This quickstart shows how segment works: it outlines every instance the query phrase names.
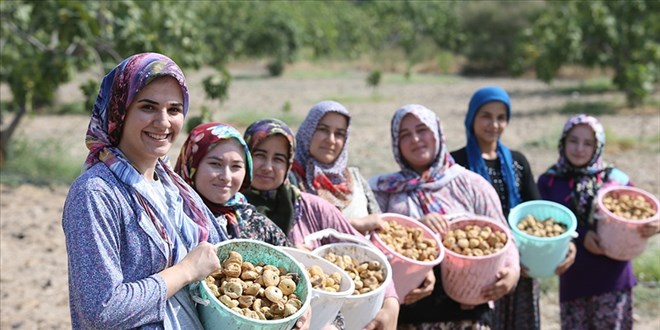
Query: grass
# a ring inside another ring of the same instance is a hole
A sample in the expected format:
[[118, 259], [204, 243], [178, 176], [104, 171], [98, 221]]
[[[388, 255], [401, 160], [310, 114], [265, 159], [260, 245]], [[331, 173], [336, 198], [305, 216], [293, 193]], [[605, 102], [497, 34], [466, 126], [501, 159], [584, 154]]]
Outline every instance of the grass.
[[[615, 130], [608, 128], [605, 129], [606, 139], [606, 152], [617, 152], [633, 150], [656, 152], [660, 149], [659, 143], [660, 139], [660, 132], [650, 136], [643, 135], [645, 136], [635, 137], [618, 135]], [[528, 140], [523, 144], [527, 147], [557, 149], [557, 144], [561, 135], [561, 128], [557, 128], [550, 132], [534, 140]]]
[[238, 128], [246, 127], [256, 121], [266, 118], [276, 117], [291, 126], [297, 127], [302, 122], [303, 118], [293, 114], [285, 112], [286, 113], [273, 114], [275, 113], [265, 113], [257, 111], [243, 111], [239, 112], [233, 112], [226, 117], [220, 119], [220, 121], [228, 123]]
[[567, 114], [569, 115], [582, 113], [594, 116], [613, 114], [617, 114], [617, 107], [616, 103], [612, 102], [600, 101], [595, 102], [568, 102], [557, 111], [562, 114]]
[[67, 157], [68, 153], [64, 146], [57, 140], [28, 140], [16, 137], [13, 141], [10, 148], [10, 154], [0, 176], [0, 181], [4, 184], [17, 185], [26, 183], [30, 183], [38, 185], [61, 184], [70, 184], [80, 174], [81, 166], [80, 160]]

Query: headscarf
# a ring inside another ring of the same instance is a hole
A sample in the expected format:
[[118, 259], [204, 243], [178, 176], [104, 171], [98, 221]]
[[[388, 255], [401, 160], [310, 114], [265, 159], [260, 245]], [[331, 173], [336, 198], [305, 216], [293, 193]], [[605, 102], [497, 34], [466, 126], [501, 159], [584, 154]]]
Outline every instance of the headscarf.
[[279, 135], [285, 137], [288, 144], [288, 155], [287, 169], [284, 182], [276, 189], [269, 191], [261, 191], [251, 187], [247, 188], [244, 193], [252, 205], [256, 206], [257, 210], [265, 215], [272, 220], [286, 233], [288, 233], [295, 220], [297, 215], [298, 199], [300, 192], [296, 187], [290, 184], [287, 178], [289, 172], [293, 164], [296, 144], [294, 135], [290, 128], [282, 120], [272, 118], [257, 121], [251, 124], [245, 131], [244, 138], [251, 152], [263, 141], [269, 137]]
[[[391, 122], [391, 134], [393, 155], [401, 170], [395, 173], [379, 176], [372, 190], [393, 193], [405, 192], [422, 210], [425, 215], [431, 212], [444, 213], [443, 207], [437, 199], [433, 197], [433, 193], [453, 179], [454, 174], [446, 171], [455, 164], [446, 146], [442, 127], [439, 119], [434, 112], [424, 106], [416, 104], [410, 104], [404, 106], [396, 111]], [[434, 157], [428, 169], [421, 175], [414, 170], [401, 155], [399, 135], [402, 119], [409, 114], [414, 115], [433, 132], [435, 143]]]
[[[146, 86], [159, 77], [174, 77], [181, 87], [184, 103], [184, 117], [188, 109], [188, 93], [183, 72], [169, 57], [155, 53], [140, 53], [125, 59], [104, 77], [92, 113], [86, 136], [86, 144], [89, 152], [82, 170], [84, 172], [101, 161], [114, 173], [118, 180], [129, 186], [134, 191], [137, 201], [149, 216], [154, 225], [165, 242], [173, 248], [170, 262], [177, 261], [185, 255], [177, 250], [174, 241], [176, 236], [180, 236], [188, 248], [196, 246], [200, 241], [207, 241], [209, 221], [204, 210], [195, 203], [196, 195], [161, 159], [157, 162], [155, 172], [165, 187], [178, 190], [183, 200], [183, 213], [175, 213], [179, 220], [171, 219], [169, 214], [171, 206], [165, 204], [161, 197], [156, 195], [144, 178], [131, 164], [117, 147], [120, 141], [126, 115], [135, 96]], [[180, 227], [175, 227], [176, 222], [180, 222]], [[221, 232], [222, 239], [227, 239]]]
[[[347, 166], [348, 160], [348, 150], [350, 131], [350, 115], [347, 109], [340, 103], [333, 101], [322, 101], [313, 106], [299, 128], [296, 137], [296, 150], [293, 171], [304, 179], [301, 185], [302, 190], [315, 194], [329, 201], [340, 209], [344, 209], [350, 202], [352, 198], [352, 188], [349, 171]], [[311, 141], [320, 120], [331, 111], [345, 116], [348, 121], [345, 143], [337, 158], [330, 164], [325, 164], [317, 161], [310, 154]]]
[[[246, 143], [238, 131], [233, 127], [227, 124], [215, 122], [210, 122], [199, 125], [192, 130], [183, 145], [175, 166], [175, 170], [183, 179], [187, 183], [194, 188], [195, 186], [195, 175], [200, 163], [207, 154], [223, 140], [234, 139], [242, 146], [245, 155], [246, 173], [241, 188], [249, 187], [252, 179], [252, 159]], [[223, 215], [228, 221], [228, 232], [235, 238], [240, 237], [240, 231], [238, 221], [238, 210], [247, 207], [247, 200], [242, 193], [236, 191], [236, 194], [223, 204], [215, 203], [209, 200], [204, 196], [200, 194], [205, 203], [216, 216]]]
[[[559, 153], [559, 159], [553, 166], [546, 171], [546, 174], [569, 178], [569, 184], [571, 188], [571, 196], [577, 217], [581, 224], [590, 226], [593, 225], [593, 219], [591, 215], [593, 201], [597, 194], [600, 188], [606, 180], [606, 175], [611, 167], [602, 160], [605, 143], [605, 132], [603, 127], [599, 121], [594, 117], [584, 114], [580, 114], [572, 117], [565, 123], [558, 147]], [[595, 151], [590, 161], [583, 166], [579, 167], [572, 165], [566, 156], [565, 147], [566, 143], [566, 139], [571, 129], [578, 125], [587, 125], [593, 130], [596, 141], [596, 146]]]
[[[492, 183], [487, 167], [483, 159], [481, 150], [476, 136], [474, 132], [474, 122], [476, 115], [484, 104], [491, 102], [502, 102], [506, 107], [507, 123], [510, 119], [510, 109], [511, 107], [509, 95], [504, 89], [496, 86], [490, 86], [482, 88], [475, 92], [470, 101], [468, 111], [465, 118], [465, 129], [467, 137], [467, 142], [466, 151], [470, 170], [479, 174], [487, 180]], [[510, 210], [521, 202], [521, 197], [518, 189], [516, 185], [516, 181], [513, 161], [511, 152], [498, 138], [496, 151], [500, 164], [502, 174], [502, 178], [507, 188], [509, 208]]]

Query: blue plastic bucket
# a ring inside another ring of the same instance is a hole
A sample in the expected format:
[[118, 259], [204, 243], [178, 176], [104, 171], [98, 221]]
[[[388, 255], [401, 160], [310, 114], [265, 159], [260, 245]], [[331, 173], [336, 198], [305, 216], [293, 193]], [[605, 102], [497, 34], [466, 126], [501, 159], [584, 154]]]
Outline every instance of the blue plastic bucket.
[[[513, 208], [510, 212], [508, 217], [508, 221], [515, 239], [516, 245], [520, 254], [520, 262], [528, 269], [527, 274], [532, 277], [548, 277], [554, 275], [556, 267], [565, 259], [571, 239], [577, 235], [576, 231], [577, 221], [575, 216], [572, 211], [560, 204], [549, 201], [537, 200], [522, 203]], [[566, 230], [563, 234], [553, 237], [539, 237], [528, 234], [518, 229], [517, 224], [527, 216], [527, 215], [531, 215], [536, 219], [540, 221], [550, 218], [566, 226]]]
[[255, 264], [262, 262], [279, 267], [284, 267], [289, 273], [299, 273], [299, 280], [295, 293], [303, 303], [302, 307], [294, 314], [282, 319], [274, 320], [260, 320], [252, 319], [236, 313], [219, 301], [210, 291], [204, 280], [200, 281], [198, 286], [199, 296], [206, 304], [198, 304], [197, 308], [200, 319], [205, 329], [256, 329], [279, 330], [289, 330], [294, 326], [299, 317], [303, 315], [311, 305], [311, 284], [303, 265], [290, 255], [271, 245], [256, 240], [240, 239], [235, 239], [222, 242], [217, 245], [217, 255], [221, 262], [226, 259], [230, 251], [235, 251], [241, 254], [244, 260]]

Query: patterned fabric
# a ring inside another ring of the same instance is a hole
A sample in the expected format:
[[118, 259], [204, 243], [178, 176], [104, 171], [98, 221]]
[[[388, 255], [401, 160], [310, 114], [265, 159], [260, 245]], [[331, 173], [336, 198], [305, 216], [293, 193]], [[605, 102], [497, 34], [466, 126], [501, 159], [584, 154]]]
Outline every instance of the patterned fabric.
[[244, 193], [252, 205], [256, 205], [258, 211], [265, 214], [272, 220], [286, 233], [288, 233], [296, 217], [300, 192], [298, 188], [290, 184], [286, 179], [293, 163], [295, 152], [295, 138], [292, 131], [285, 123], [278, 119], [271, 118], [257, 121], [250, 125], [245, 131], [244, 138], [247, 143], [250, 150], [251, 151], [263, 141], [270, 136], [279, 135], [285, 137], [288, 142], [288, 168], [285, 177], [285, 182], [276, 189], [272, 191], [260, 191], [249, 187], [245, 189]]
[[[469, 169], [479, 174], [492, 183], [492, 181], [485, 163], [482, 154], [477, 138], [474, 132], [474, 122], [476, 115], [484, 104], [491, 102], [502, 102], [506, 107], [507, 123], [510, 118], [511, 105], [509, 95], [504, 89], [494, 86], [479, 89], [471, 98], [465, 120], [465, 129], [467, 137], [467, 143], [466, 147], [469, 165]], [[498, 138], [496, 152], [500, 163], [502, 179], [506, 185], [508, 204], [508, 209], [513, 208], [521, 202], [521, 197], [516, 185], [512, 156], [510, 151]]]
[[[440, 121], [432, 111], [423, 106], [415, 104], [411, 104], [398, 109], [393, 116], [391, 127], [392, 149], [395, 160], [399, 164], [401, 171], [387, 175], [380, 176], [372, 190], [390, 193], [406, 192], [426, 214], [433, 212], [445, 213], [441, 204], [437, 199], [433, 198], [432, 192], [439, 189], [452, 179], [454, 175], [446, 172], [454, 163], [453, 159], [448, 152], [445, 142]], [[401, 121], [408, 114], [414, 115], [433, 132], [435, 143], [435, 156], [429, 167], [421, 176], [407, 164], [400, 153], [399, 142], [399, 133]]]
[[[296, 150], [293, 171], [304, 180], [299, 185], [302, 191], [309, 192], [320, 196], [342, 209], [349, 203], [352, 197], [352, 185], [347, 167], [348, 159], [348, 150], [350, 131], [350, 121], [351, 117], [348, 111], [342, 104], [332, 101], [323, 101], [318, 103], [310, 109], [307, 116], [300, 126], [296, 135]], [[311, 140], [321, 119], [329, 112], [334, 112], [345, 116], [348, 121], [345, 143], [340, 153], [333, 163], [329, 164], [320, 163], [311, 156], [310, 151]]]
[[412, 324], [403, 324], [397, 326], [397, 330], [487, 330], [491, 329], [488, 325], [480, 322], [470, 321], [447, 321], [449, 322], [433, 323], [434, 324], [427, 323], [414, 325]]
[[[412, 106], [399, 109], [394, 117], [403, 117], [403, 112], [411, 108], [417, 110], [411, 111], [436, 133], [436, 139], [441, 147], [437, 148], [435, 159], [430, 168], [421, 175], [405, 166], [398, 151], [398, 142], [393, 144], [393, 150], [396, 158], [402, 168], [400, 172], [373, 177], [370, 181], [371, 186], [383, 212], [391, 212], [405, 215], [415, 218], [421, 218], [430, 211], [415, 190], [423, 190], [424, 196], [442, 207], [442, 211], [448, 214], [464, 214], [469, 213], [488, 217], [509, 228], [503, 216], [498, 195], [490, 183], [480, 176], [456, 164], [447, 152], [438, 118], [429, 110], [420, 106]], [[491, 311], [487, 304], [480, 305], [471, 310], [462, 310], [459, 303], [447, 296], [443, 289], [439, 266], [434, 268], [436, 275], [436, 283], [432, 295], [413, 304], [400, 306], [399, 327], [406, 326], [413, 329], [460, 329], [464, 327], [481, 329], [489, 327]], [[515, 272], [519, 272], [519, 261], [518, 252], [514, 245], [510, 245], [506, 252], [505, 265]], [[393, 141], [397, 138], [400, 120], [392, 120]]]
[[577, 299], [569, 302], [563, 302], [560, 305], [561, 323], [561, 329], [581, 330], [600, 329], [617, 329], [628, 330], [633, 329], [633, 301], [632, 288], [620, 291], [612, 292], [594, 296]]
[[[130, 57], [124, 60], [104, 77], [93, 110], [86, 137], [86, 143], [89, 153], [83, 167], [83, 172], [102, 161], [123, 183], [132, 187], [138, 200], [160, 232], [163, 239], [175, 248], [172, 242], [175, 236], [181, 236], [187, 246], [196, 246], [198, 242], [207, 241], [209, 221], [204, 212], [194, 201], [193, 192], [161, 159], [157, 164], [155, 172], [166, 187], [176, 187], [184, 200], [184, 211], [187, 216], [175, 215], [182, 220], [180, 228], [175, 228], [168, 213], [170, 209], [153, 191], [143, 177], [123, 155], [117, 147], [120, 141], [124, 120], [134, 97], [148, 84], [158, 77], [173, 77], [179, 82], [184, 100], [184, 116], [188, 112], [188, 94], [184, 76], [179, 67], [168, 57], [155, 53], [142, 53]], [[175, 250], [172, 256], [172, 262], [177, 261], [186, 254]]]
[[[242, 188], [249, 187], [252, 177], [252, 159], [247, 145], [238, 131], [230, 125], [222, 123], [213, 122], [202, 124], [196, 127], [191, 131], [182, 148], [175, 167], [175, 170], [190, 186], [195, 187], [195, 175], [200, 163], [203, 159], [221, 140], [234, 139], [240, 143], [243, 148], [246, 166], [246, 174], [242, 184]], [[205, 203], [216, 216], [223, 215], [228, 219], [228, 230], [234, 238], [240, 237], [240, 231], [237, 216], [237, 210], [246, 207], [248, 201], [242, 193], [238, 192], [224, 204], [217, 204], [201, 196]]]
[[118, 148], [126, 115], [133, 98], [146, 86], [158, 77], [173, 77], [179, 82], [184, 100], [184, 115], [188, 108], [188, 95], [183, 75], [174, 62], [161, 54], [145, 53], [129, 57], [108, 73], [103, 80], [92, 114], [86, 137], [89, 153], [84, 164], [82, 174], [71, 184], [63, 210], [62, 222], [67, 248], [69, 276], [69, 303], [73, 329], [107, 328], [139, 329], [188, 329], [202, 327], [187, 289], [182, 289], [168, 299], [166, 283], [158, 273], [183, 259], [187, 252], [205, 240], [215, 243], [228, 239], [226, 233], [212, 220], [213, 216], [193, 190], [161, 160], [156, 163], [155, 170], [158, 180], [149, 182], [133, 167]]
[[520, 277], [520, 278], [514, 290], [502, 298], [495, 302], [493, 329], [527, 330], [540, 329], [540, 306], [539, 302], [540, 294], [540, 286], [537, 280], [532, 278]]
[[[571, 117], [565, 124], [563, 130], [559, 143], [559, 160], [550, 168], [544, 174], [570, 178], [572, 189], [571, 197], [578, 220], [583, 222], [583, 225], [594, 227], [592, 212], [593, 201], [604, 181], [607, 181], [606, 177], [611, 168], [603, 161], [602, 157], [605, 144], [605, 132], [603, 127], [596, 118], [583, 114]], [[591, 160], [584, 166], [580, 167], [576, 167], [571, 164], [566, 156], [565, 149], [566, 138], [570, 130], [575, 126], [585, 124], [589, 126], [594, 132], [596, 140], [596, 149]]]

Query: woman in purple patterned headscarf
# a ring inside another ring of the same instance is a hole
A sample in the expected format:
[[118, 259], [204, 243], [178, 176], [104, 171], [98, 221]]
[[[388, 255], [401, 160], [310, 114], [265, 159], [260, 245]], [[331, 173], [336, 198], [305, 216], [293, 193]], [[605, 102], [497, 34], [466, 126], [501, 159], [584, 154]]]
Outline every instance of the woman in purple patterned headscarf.
[[71, 186], [64, 206], [63, 227], [66, 238], [69, 271], [70, 307], [73, 328], [99, 328], [188, 329], [201, 327], [194, 304], [187, 289], [188, 284], [201, 280], [220, 266], [212, 244], [227, 239], [226, 233], [215, 222], [212, 214], [193, 190], [160, 159], [167, 154], [180, 131], [188, 108], [188, 94], [184, 76], [179, 67], [168, 57], [154, 53], [142, 53], [127, 58], [105, 76], [102, 82], [89, 125], [86, 140], [89, 151], [82, 173]]
[[[599, 190], [606, 185], [633, 185], [626, 174], [603, 161], [603, 154], [605, 143], [605, 130], [596, 118], [583, 114], [571, 117], [565, 124], [559, 143], [559, 160], [539, 177], [537, 184], [542, 198], [562, 204], [574, 212], [578, 221], [577, 231], [579, 235], [575, 240], [576, 252], [574, 264], [560, 276], [560, 309], [562, 329], [631, 329], [633, 325], [633, 316], [632, 287], [636, 284], [631, 261], [621, 261], [607, 258], [598, 244], [599, 238], [596, 232], [598, 221], [593, 217], [594, 211], [593, 204]], [[654, 222], [640, 228], [640, 236], [649, 237], [657, 233], [660, 224]]]

